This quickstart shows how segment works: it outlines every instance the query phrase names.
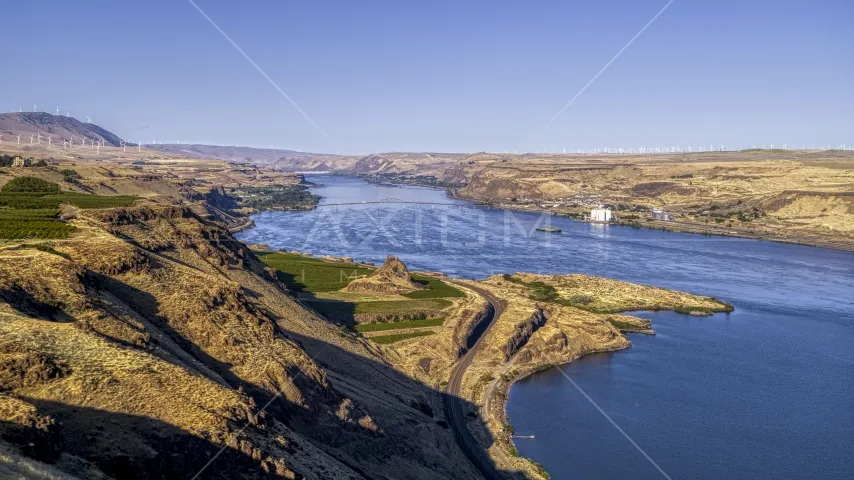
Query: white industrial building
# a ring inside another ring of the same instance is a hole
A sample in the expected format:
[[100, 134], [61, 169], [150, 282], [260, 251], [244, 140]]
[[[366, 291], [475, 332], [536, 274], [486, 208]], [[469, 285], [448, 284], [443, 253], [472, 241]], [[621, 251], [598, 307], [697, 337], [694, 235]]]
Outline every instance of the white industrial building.
[[591, 222], [603, 223], [607, 223], [611, 221], [612, 217], [612, 213], [610, 209], [599, 207], [591, 210], [590, 217]]

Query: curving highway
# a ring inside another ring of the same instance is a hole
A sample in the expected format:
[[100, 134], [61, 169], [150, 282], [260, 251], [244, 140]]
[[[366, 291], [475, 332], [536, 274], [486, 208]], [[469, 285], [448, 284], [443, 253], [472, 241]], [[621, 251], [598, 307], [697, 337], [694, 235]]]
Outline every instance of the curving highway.
[[482, 340], [495, 321], [503, 313], [503, 305], [499, 300], [486, 290], [465, 284], [464, 287], [474, 291], [486, 299], [491, 307], [487, 317], [481, 322], [487, 322], [487, 326], [476, 340], [474, 345], [462, 356], [452, 370], [448, 383], [445, 390], [444, 403], [445, 415], [454, 434], [455, 439], [462, 450], [487, 479], [503, 479], [508, 478], [504, 473], [497, 469], [493, 461], [477, 442], [467, 426], [465, 401], [461, 395], [462, 383], [467, 369], [483, 346]]

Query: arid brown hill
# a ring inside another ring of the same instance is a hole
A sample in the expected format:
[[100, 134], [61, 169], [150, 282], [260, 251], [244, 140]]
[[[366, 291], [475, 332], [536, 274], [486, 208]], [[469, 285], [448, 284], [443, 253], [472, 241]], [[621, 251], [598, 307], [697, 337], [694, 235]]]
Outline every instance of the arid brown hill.
[[394, 294], [401, 294], [424, 288], [413, 282], [408, 270], [404, 263], [394, 256], [389, 255], [382, 266], [369, 276], [356, 279], [349, 283], [344, 289], [346, 292], [367, 293]]
[[73, 137], [75, 144], [80, 144], [84, 141], [104, 141], [104, 145], [108, 146], [117, 147], [121, 145], [120, 137], [95, 124], [81, 122], [75, 118], [41, 112], [12, 112], [0, 114], [0, 134], [4, 135], [8, 142], [10, 135], [21, 135], [21, 144], [30, 143], [30, 135], [41, 135], [41, 141], [46, 145], [49, 141], [47, 135], [52, 135], [50, 142], [62, 146], [63, 139], [68, 141]]
[[255, 256], [224, 229], [206, 221], [185, 207], [145, 203], [133, 207], [83, 212], [72, 222], [78, 227], [74, 237], [49, 244], [7, 244], [0, 248], [0, 477], [61, 478], [57, 472], [79, 478], [191, 478], [204, 468], [200, 478], [405, 478], [410, 479], [473, 478], [478, 475], [459, 449], [443, 418], [441, 394], [393, 369], [370, 344], [333, 326], [302, 307], [283, 290]]
[[155, 150], [189, 157], [209, 159], [219, 159], [234, 163], [250, 163], [261, 166], [266, 166], [274, 164], [282, 158], [292, 158], [297, 159], [316, 156], [323, 157], [322, 155], [289, 150], [235, 146], [219, 146], [196, 144], [159, 144], [148, 146]]

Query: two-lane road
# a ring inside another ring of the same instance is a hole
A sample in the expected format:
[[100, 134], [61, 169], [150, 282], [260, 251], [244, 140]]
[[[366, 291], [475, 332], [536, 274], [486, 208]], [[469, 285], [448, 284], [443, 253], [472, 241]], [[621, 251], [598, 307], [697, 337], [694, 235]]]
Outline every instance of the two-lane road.
[[497, 469], [493, 461], [478, 443], [467, 426], [465, 401], [461, 394], [463, 379], [467, 370], [483, 345], [482, 341], [486, 334], [503, 312], [503, 304], [488, 291], [465, 283], [463, 286], [474, 291], [486, 299], [490, 306], [490, 310], [486, 318], [481, 321], [487, 323], [486, 328], [475, 330], [483, 330], [473, 345], [459, 360], [452, 370], [445, 392], [444, 401], [444, 408], [446, 417], [453, 431], [456, 440], [462, 450], [487, 479], [503, 479], [508, 478], [504, 473]]

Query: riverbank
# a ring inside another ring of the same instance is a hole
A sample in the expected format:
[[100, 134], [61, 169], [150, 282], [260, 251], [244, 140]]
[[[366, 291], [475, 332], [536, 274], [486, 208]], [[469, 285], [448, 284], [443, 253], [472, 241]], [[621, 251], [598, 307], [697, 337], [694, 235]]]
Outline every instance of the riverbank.
[[[613, 225], [681, 233], [740, 238], [808, 246], [846, 251], [854, 251], [854, 238], [843, 235], [832, 236], [812, 235], [801, 232], [793, 233], [761, 226], [710, 223], [680, 220], [662, 221], [650, 217], [621, 219], [617, 211], [615, 218], [611, 223]], [[477, 204], [510, 211], [540, 214], [550, 214], [578, 221], [574, 216], [578, 212], [570, 212], [563, 208], [546, 208], [534, 203], [521, 205], [493, 202], [486, 199], [473, 197], [468, 195], [460, 195], [458, 187], [440, 185], [432, 181], [419, 181], [419, 176], [399, 178], [396, 183], [391, 183], [380, 176], [368, 174], [360, 174], [357, 178], [376, 185], [405, 185], [426, 188], [442, 188], [448, 199], [473, 202]], [[335, 173], [343, 176], [347, 174]]]
[[[515, 382], [534, 374], [593, 353], [613, 352], [632, 346], [625, 333], [629, 332], [654, 333], [648, 320], [620, 313], [639, 309], [681, 311], [687, 314], [704, 314], [733, 311], [731, 306], [712, 298], [614, 280], [583, 275], [556, 275], [546, 276], [523, 273], [494, 276], [482, 281], [452, 278], [433, 272], [438, 277], [462, 288], [479, 299], [472, 298], [447, 311], [444, 321], [416, 331], [401, 330], [394, 333], [415, 334], [393, 344], [382, 344], [384, 333], [369, 333], [361, 335], [367, 340], [376, 342], [390, 363], [410, 376], [436, 388], [445, 385], [449, 395], [463, 400], [452, 405], [457, 416], [447, 419], [458, 423], [454, 428], [472, 429], [472, 438], [503, 471], [524, 471], [529, 478], [548, 478], [544, 469], [537, 463], [521, 457], [513, 442], [513, 428], [508, 420], [506, 404], [509, 390]], [[356, 265], [351, 257], [313, 256], [293, 251], [287, 253], [326, 263], [330, 268], [346, 264], [349, 268]], [[480, 334], [480, 325], [487, 316], [484, 309], [487, 304], [493, 304], [491, 325]], [[487, 430], [478, 431], [464, 419], [482, 418]], [[267, 245], [249, 245], [254, 250], [270, 251]], [[466, 348], [474, 339], [478, 339], [475, 348]]]
[[[708, 223], [681, 221], [667, 221], [645, 218], [641, 221], [637, 219], [621, 219], [617, 216], [609, 225], [658, 230], [667, 232], [697, 234], [707, 236], [720, 236], [800, 245], [846, 251], [854, 251], [854, 239], [838, 238], [829, 238], [799, 234], [789, 234], [777, 232], [767, 229], [746, 228], [738, 226], [731, 226]], [[499, 209], [540, 214], [550, 214], [579, 222], [586, 223], [563, 211], [532, 205], [521, 206], [517, 205], [481, 203]], [[454, 195], [455, 199], [474, 201], [475, 200]]]
[[255, 222], [250, 218], [246, 217], [242, 223], [238, 225], [228, 227], [228, 231], [232, 234], [240, 232], [246, 230], [255, 226]]
[[[556, 235], [504, 236], [504, 213], [483, 208], [483, 215], [444, 215], [442, 210], [401, 209], [387, 219], [355, 208], [332, 215], [323, 211], [254, 215], [257, 227], [237, 234], [246, 243], [268, 243], [274, 249], [301, 250], [380, 263], [391, 252], [416, 271], [443, 271], [454, 277], [485, 279], [497, 272], [539, 271], [546, 274], [576, 272], [716, 296], [740, 307], [732, 315], [703, 318], [669, 312], [638, 315], [653, 321], [659, 336], [628, 336], [634, 346], [615, 355], [583, 355], [562, 368], [610, 414], [627, 415], [616, 421], [630, 433], [644, 431], [641, 444], [668, 472], [678, 477], [711, 479], [747, 473], [760, 464], [779, 477], [818, 476], [828, 468], [842, 479], [852, 471], [840, 456], [854, 454], [844, 432], [854, 428], [854, 417], [835, 400], [852, 396], [851, 382], [841, 382], [852, 359], [848, 336], [854, 309], [847, 287], [854, 282], [854, 265], [851, 252], [721, 237], [714, 239], [647, 229], [601, 228], [560, 220], [564, 234]], [[610, 476], [655, 478], [656, 471], [643, 474], [651, 465], [616, 431], [602, 431], [604, 420], [555, 368], [515, 383], [506, 410], [518, 434], [536, 434], [536, 439], [514, 440], [521, 455], [543, 463], [555, 478]], [[485, 302], [472, 292], [464, 307], [448, 315], [437, 334], [381, 346], [387, 361], [440, 392]], [[343, 175], [317, 178], [325, 186], [316, 190], [329, 203], [393, 198], [448, 202], [443, 190], [377, 187]], [[605, 332], [598, 317], [561, 306], [560, 310], [574, 311], [578, 327], [554, 315], [530, 337], [525, 350], [563, 349], [592, 342], [589, 330]], [[494, 365], [478, 375], [478, 364], [466, 375], [466, 397], [483, 390], [498, 376]], [[672, 449], [673, 431], [716, 433], [682, 438], [690, 450]], [[483, 350], [498, 365], [505, 364], [500, 345]], [[431, 398], [419, 400], [431, 406], [436, 421], [441, 421], [442, 402]], [[518, 215], [522, 228], [532, 229], [538, 216]], [[467, 418], [472, 430], [480, 430], [478, 407]], [[788, 433], [773, 445], [761, 440], [777, 432]], [[507, 339], [522, 319], [501, 333]], [[491, 434], [482, 433], [485, 444], [492, 444]], [[481, 375], [490, 371], [491, 380], [480, 382]], [[775, 461], [782, 450], [788, 462]], [[485, 232], [479, 241], [471, 229]], [[421, 213], [420, 236], [415, 221]], [[818, 412], [833, 412], [832, 419]], [[619, 457], [618, 463], [603, 460]]]
[[504, 304], [503, 313], [485, 335], [483, 341], [488, 345], [474, 361], [463, 383], [462, 395], [480, 409], [478, 414], [489, 430], [480, 437], [482, 445], [499, 464], [524, 471], [532, 478], [548, 478], [543, 468], [521, 457], [513, 442], [514, 428], [508, 421], [506, 408], [508, 393], [514, 383], [529, 376], [593, 353], [612, 352], [630, 347], [631, 343], [623, 332], [641, 331], [652, 334], [649, 320], [619, 313], [643, 310], [666, 310], [703, 313], [732, 311], [732, 306], [716, 299], [660, 288], [583, 275], [537, 275], [522, 273], [511, 275], [496, 275], [481, 281], [458, 281], [463, 285], [484, 290]]

